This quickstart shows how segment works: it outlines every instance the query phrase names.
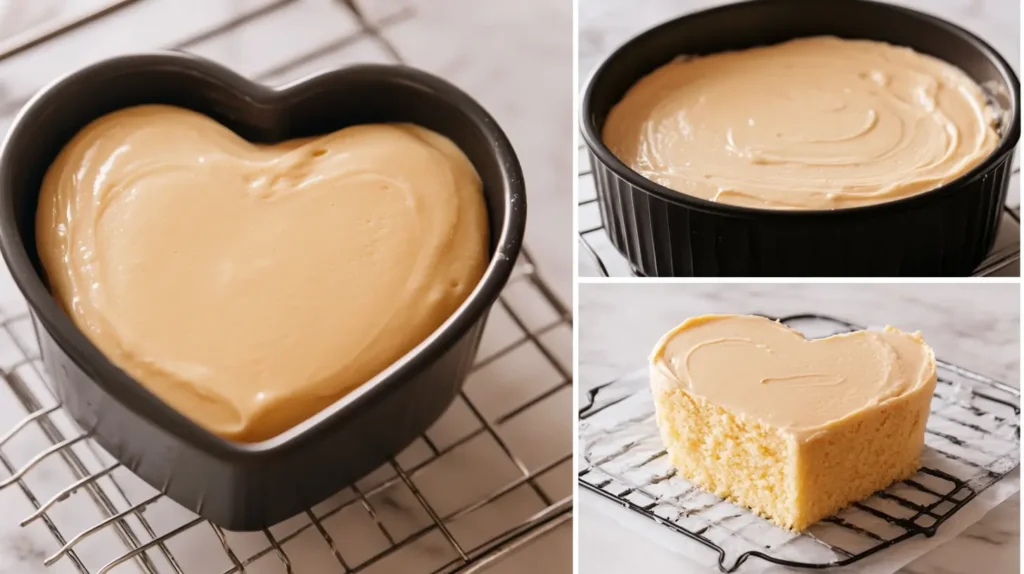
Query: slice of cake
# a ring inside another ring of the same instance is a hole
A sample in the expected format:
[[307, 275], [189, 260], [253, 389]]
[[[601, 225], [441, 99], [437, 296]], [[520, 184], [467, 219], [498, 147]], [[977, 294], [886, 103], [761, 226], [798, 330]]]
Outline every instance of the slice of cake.
[[728, 500], [744, 506], [786, 528], [798, 531], [917, 472], [936, 376], [934, 354], [918, 333], [905, 333], [890, 327], [882, 331], [861, 331], [812, 340], [777, 322], [758, 316], [714, 315], [691, 318], [662, 337], [651, 355], [651, 381], [658, 425], [673, 466], [689, 481]]

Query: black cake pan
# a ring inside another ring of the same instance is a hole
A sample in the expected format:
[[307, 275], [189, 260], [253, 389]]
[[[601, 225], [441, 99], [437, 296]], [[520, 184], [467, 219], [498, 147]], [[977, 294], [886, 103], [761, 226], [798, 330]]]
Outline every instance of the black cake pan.
[[[949, 22], [906, 8], [864, 0], [753, 0], [689, 14], [651, 29], [622, 45], [599, 66], [581, 97], [581, 127], [593, 167], [601, 218], [611, 240], [640, 276], [969, 276], [993, 246], [1010, 179], [1012, 155], [1020, 135], [1020, 82], [1006, 61], [984, 41]], [[993, 154], [969, 173], [935, 190], [883, 204], [838, 210], [780, 211], [726, 205], [683, 194], [651, 182], [626, 166], [603, 144], [601, 136], [607, 114], [637, 80], [680, 55], [700, 55], [772, 44], [813, 34], [876, 40], [910, 47], [958, 66], [984, 87], [993, 106], [1002, 111], [998, 129], [1001, 138]]]
[[[265, 528], [314, 505], [388, 461], [431, 425], [454, 400], [472, 364], [488, 313], [508, 278], [520, 249], [525, 223], [525, 190], [520, 166], [508, 139], [490, 115], [465, 93], [437, 77], [404, 66], [362, 65], [328, 72], [276, 90], [258, 85], [214, 63], [190, 55], [169, 52], [125, 56], [103, 61], [62, 78], [40, 92], [19, 114], [0, 152], [0, 250], [31, 310], [44, 364], [63, 405], [78, 424], [124, 465], [167, 496], [214, 523], [234, 531]], [[460, 308], [435, 333], [386, 370], [308, 420], [272, 439], [252, 444], [234, 443], [212, 434], [175, 411], [113, 364], [80, 332], [50, 294], [36, 251], [34, 225], [38, 195], [45, 171], [66, 142], [90, 121], [118, 109], [144, 103], [173, 104], [206, 114], [253, 142], [269, 142], [330, 132], [349, 125], [373, 122], [412, 122], [448, 136], [467, 154], [482, 178], [490, 225], [490, 262], [478, 286]]]

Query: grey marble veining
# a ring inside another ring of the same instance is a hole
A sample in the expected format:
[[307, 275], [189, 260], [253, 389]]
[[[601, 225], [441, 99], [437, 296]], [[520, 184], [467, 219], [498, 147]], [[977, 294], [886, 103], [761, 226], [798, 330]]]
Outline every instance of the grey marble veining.
[[[580, 392], [643, 367], [648, 354], [659, 337], [687, 317], [708, 313], [760, 313], [778, 316], [807, 312], [827, 314], [866, 326], [892, 325], [907, 330], [920, 330], [940, 358], [1019, 387], [1020, 375], [1020, 292], [1018, 284], [815, 284], [641, 284], [628, 285], [581, 283], [579, 297], [579, 368]], [[1019, 495], [1015, 495], [959, 536], [903, 569], [903, 574], [999, 572], [1015, 572], [1020, 559]], [[617, 572], [616, 567], [641, 559], [650, 562], [649, 567], [677, 564], [685, 569], [675, 571], [712, 574], [695, 566], [684, 564], [660, 547], [643, 541], [601, 512], [586, 509], [587, 505], [602, 503], [588, 493], [581, 493], [580, 541], [581, 573], [598, 574]]]

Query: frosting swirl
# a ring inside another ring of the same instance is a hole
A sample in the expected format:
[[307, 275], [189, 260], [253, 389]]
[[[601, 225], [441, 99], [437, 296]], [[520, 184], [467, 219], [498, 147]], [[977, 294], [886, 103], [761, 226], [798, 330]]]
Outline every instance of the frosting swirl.
[[799, 437], [806, 437], [841, 420], [890, 401], [918, 394], [934, 383], [936, 374], [933, 353], [918, 334], [905, 333], [890, 327], [882, 331], [858, 331], [810, 341], [783, 324], [758, 316], [732, 315], [709, 315], [689, 319], [665, 335], [656, 346], [651, 357], [651, 365], [659, 377], [715, 404], [786, 430]]
[[609, 113], [603, 132], [603, 141], [618, 158], [647, 179], [685, 194], [727, 204], [770, 209], [835, 209], [883, 203], [931, 190], [968, 172], [991, 154], [998, 142], [993, 116], [980, 87], [961, 70], [941, 60], [905, 48], [874, 41], [811, 37], [770, 46], [693, 58], [680, 58], [641, 78]]
[[143, 106], [114, 112], [91, 123], [67, 144], [45, 175], [37, 213], [37, 248], [54, 294], [78, 326], [109, 359], [181, 413], [223, 437], [248, 442], [270, 438], [308, 418], [379, 373], [426, 338], [452, 314], [476, 286], [486, 267], [488, 229], [480, 179], [469, 160], [452, 142], [437, 133], [412, 125], [358, 125], [319, 137], [267, 145], [252, 145], [206, 115], [167, 106]]

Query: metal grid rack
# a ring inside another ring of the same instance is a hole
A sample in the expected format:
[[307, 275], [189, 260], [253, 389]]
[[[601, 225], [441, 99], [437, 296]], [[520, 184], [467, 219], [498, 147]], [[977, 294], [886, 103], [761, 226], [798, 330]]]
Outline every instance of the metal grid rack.
[[[488, 322], [477, 363], [460, 397], [442, 419], [389, 464], [305, 513], [258, 533], [229, 533], [188, 512], [132, 475], [71, 422], [48, 385], [24, 301], [3, 309], [0, 330], [0, 421], [18, 421], [0, 431], [0, 490], [0, 507], [7, 512], [17, 504], [32, 509], [21, 525], [32, 529], [44, 525], [61, 547], [42, 562], [84, 574], [128, 571], [165, 573], [285, 571], [289, 572], [477, 571], [572, 520], [571, 441], [566, 427], [564, 444], [543, 428], [550, 412], [564, 413], [571, 402], [571, 313], [538, 274], [528, 252], [524, 251]], [[385, 61], [402, 62], [400, 54], [380, 31], [415, 16], [404, 6], [378, 19], [368, 18], [352, 0], [337, 4], [358, 22], [358, 30], [253, 76], [263, 80], [280, 78], [360, 42], [371, 42]], [[70, 19], [19, 35], [0, 44], [1, 61], [140, 1], [116, 0]], [[184, 50], [268, 17], [296, 0], [277, 0], [178, 43], [170, 47]], [[543, 384], [499, 380], [511, 365], [530, 374], [531, 380], [549, 376]], [[470, 481], [459, 497], [451, 487], [469, 474], [484, 474], [488, 480]], [[11, 98], [0, 103], [0, 115], [20, 107], [25, 101]], [[333, 526], [344, 517], [347, 522], [340, 535]], [[310, 562], [314, 550], [325, 554], [320, 562]], [[52, 487], [56, 474], [65, 479], [58, 488]], [[224, 564], [216, 565], [208, 557], [216, 555]], [[368, 528], [352, 529], [356, 522]]]
[[[579, 225], [578, 238], [581, 254], [585, 253], [593, 264], [599, 276], [636, 276], [637, 272], [612, 244], [609, 238], [599, 209], [594, 180], [585, 144], [578, 147], [579, 189], [577, 209]], [[989, 255], [975, 271], [974, 276], [990, 276], [1020, 260], [1020, 222], [1019, 207], [1015, 210], [1007, 206], [1003, 209], [1002, 226], [1010, 231], [1005, 239], [1001, 234]], [[1015, 157], [1015, 166], [1012, 172], [1011, 187], [1018, 186], [1020, 167]]]
[[[939, 379], [926, 431], [926, 447], [919, 473], [811, 527], [805, 534], [790, 533], [748, 511], [701, 490], [681, 478], [671, 466], [658, 433], [646, 370], [591, 390], [580, 410], [580, 467], [577, 480], [581, 486], [717, 552], [717, 567], [724, 573], [734, 572], [752, 558], [790, 567], [819, 569], [849, 565], [915, 536], [932, 536], [944, 522], [977, 496], [1020, 465], [1020, 390], [945, 362], [937, 361]], [[795, 315], [780, 320], [813, 338], [860, 329], [851, 323], [819, 315]]]

